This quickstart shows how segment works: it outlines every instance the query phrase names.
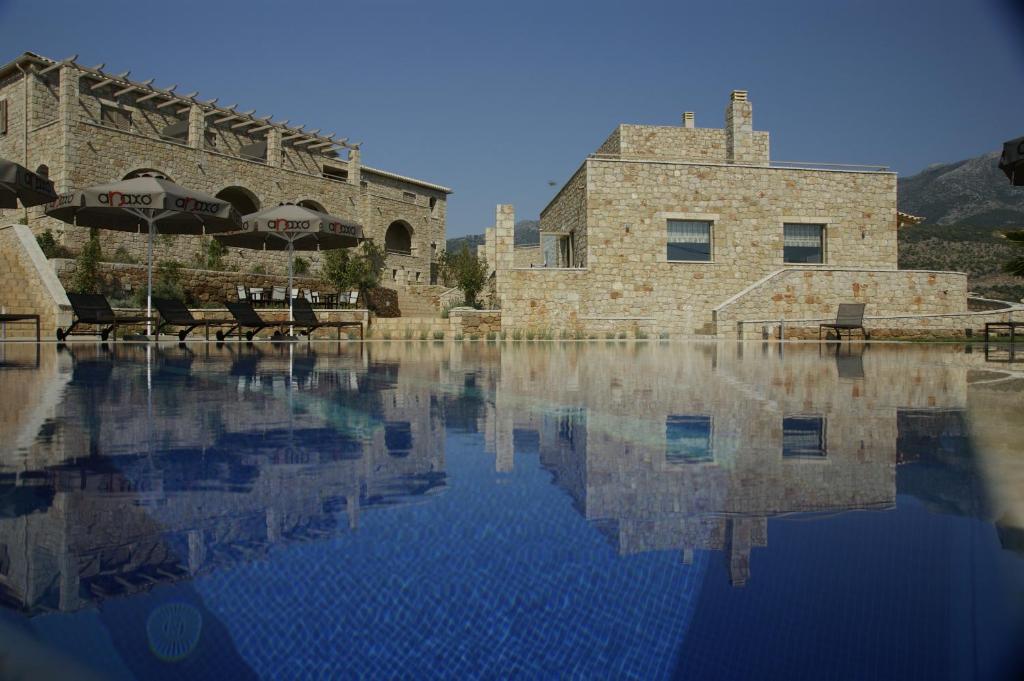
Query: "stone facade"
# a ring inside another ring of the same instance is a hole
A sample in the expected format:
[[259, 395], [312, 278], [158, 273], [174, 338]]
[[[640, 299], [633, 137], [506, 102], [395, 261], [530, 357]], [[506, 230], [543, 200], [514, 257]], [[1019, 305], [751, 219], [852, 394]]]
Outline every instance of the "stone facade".
[[[572, 256], [569, 268], [517, 268], [514, 253], [504, 254], [503, 229], [496, 228], [497, 289], [505, 329], [531, 327], [599, 335], [633, 330], [681, 337], [716, 333], [715, 308], [753, 284], [787, 267], [784, 255], [784, 224], [795, 223], [822, 225], [822, 263], [800, 265], [813, 271], [873, 270], [871, 289], [834, 288], [785, 310], [799, 318], [834, 312], [840, 301], [889, 299], [878, 304], [888, 315], [934, 311], [954, 313], [967, 311], [963, 277], [946, 273], [945, 297], [936, 301], [916, 299], [941, 289], [933, 286], [901, 301], [899, 293], [906, 278], [897, 268], [896, 174], [878, 170], [780, 166], [769, 161], [768, 134], [752, 130], [752, 107], [744, 92], [736, 91], [728, 105], [725, 129], [682, 127], [620, 125], [594, 155], [589, 156], [541, 214], [541, 236], [567, 238]], [[709, 261], [669, 260], [669, 220], [690, 220], [711, 223]], [[499, 219], [507, 221], [508, 206], [499, 207]]]
[[[0, 308], [7, 314], [38, 314], [40, 318], [40, 332], [43, 338], [53, 338], [58, 327], [68, 326], [71, 318], [71, 307], [63, 288], [44, 257], [28, 227], [16, 224], [0, 226]], [[3, 336], [8, 339], [35, 339], [35, 328], [32, 324], [21, 322], [6, 325]]]
[[[0, 155], [35, 169], [44, 165], [60, 192], [116, 180], [142, 170], [157, 170], [179, 184], [226, 198], [243, 214], [285, 202], [301, 202], [362, 223], [366, 235], [389, 249], [387, 266], [391, 280], [399, 285], [431, 281], [432, 264], [445, 243], [446, 204], [449, 188], [362, 165], [360, 146], [216, 106], [129, 81], [74, 64], [61, 64], [28, 53], [0, 69], [0, 99], [7, 100], [8, 132], [0, 137]], [[63, 245], [75, 252], [84, 242], [88, 232], [47, 218], [39, 207], [26, 211], [8, 211], [8, 221], [25, 216], [34, 233], [52, 229]], [[162, 236], [157, 240], [155, 259], [173, 259], [188, 264], [205, 245], [198, 237]], [[232, 250], [225, 262], [246, 270], [257, 264], [277, 273], [286, 272], [286, 254]], [[103, 231], [101, 239], [106, 254], [121, 250], [138, 261], [145, 259], [145, 238], [138, 235]], [[299, 254], [318, 266], [318, 252]], [[29, 72], [24, 78], [18, 68]]]

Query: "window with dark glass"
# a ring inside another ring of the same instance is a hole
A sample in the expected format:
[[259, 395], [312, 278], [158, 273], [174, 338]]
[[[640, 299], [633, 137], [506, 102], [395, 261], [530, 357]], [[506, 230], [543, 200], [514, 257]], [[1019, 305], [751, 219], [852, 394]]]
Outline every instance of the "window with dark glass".
[[824, 263], [824, 226], [819, 224], [784, 224], [784, 263]]
[[328, 165], [323, 165], [322, 174], [327, 179], [342, 182], [348, 182], [348, 170]]
[[671, 415], [666, 418], [666, 460], [670, 463], [693, 463], [708, 462], [713, 460], [712, 447], [712, 420], [710, 416], [692, 415]]
[[413, 436], [410, 423], [403, 421], [389, 421], [385, 423], [385, 446], [389, 454], [399, 456], [406, 454], [413, 448]]
[[712, 223], [707, 221], [681, 220], [667, 220], [667, 260], [672, 261], [686, 261], [707, 262], [712, 260], [711, 240]]
[[827, 455], [826, 439], [826, 422], [824, 417], [812, 415], [795, 415], [783, 417], [783, 458], [821, 458]]
[[100, 119], [102, 124], [111, 127], [124, 130], [130, 130], [132, 126], [132, 115], [130, 110], [108, 105], [101, 105], [101, 115]]

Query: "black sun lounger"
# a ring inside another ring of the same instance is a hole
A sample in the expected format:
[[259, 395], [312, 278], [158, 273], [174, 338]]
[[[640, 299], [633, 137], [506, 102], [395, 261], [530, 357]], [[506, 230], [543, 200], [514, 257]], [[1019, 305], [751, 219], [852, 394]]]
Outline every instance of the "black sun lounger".
[[363, 323], [356, 321], [320, 321], [317, 317], [310, 302], [302, 297], [292, 300], [293, 326], [300, 330], [301, 335], [310, 336], [312, 332], [320, 328], [336, 328], [338, 332], [338, 338], [340, 341], [342, 328], [355, 327], [359, 329], [360, 341], [364, 338]]
[[153, 297], [152, 302], [158, 311], [163, 321], [157, 325], [155, 332], [156, 340], [167, 327], [187, 327], [177, 333], [180, 342], [185, 340], [190, 332], [199, 327], [205, 327], [206, 339], [209, 340], [210, 326], [231, 326], [235, 324], [235, 320], [226, 318], [212, 319], [197, 319], [184, 303], [177, 300]]
[[824, 323], [819, 325], [819, 339], [821, 341], [822, 331], [826, 329], [834, 331], [841, 341], [843, 331], [847, 331], [847, 338], [851, 337], [854, 330], [859, 330], [865, 339], [870, 338], [863, 325], [863, 321], [865, 304], [843, 303], [838, 306], [837, 316], [835, 322], [831, 323]]
[[244, 301], [235, 302], [225, 301], [225, 305], [234, 318], [233, 326], [226, 331], [216, 331], [216, 337], [218, 341], [223, 340], [236, 330], [247, 329], [245, 333], [246, 340], [251, 341], [255, 334], [266, 328], [273, 327], [280, 327], [281, 323], [277, 321], [271, 321], [265, 320], [256, 312], [251, 303]]
[[85, 335], [89, 332], [74, 331], [80, 325], [93, 325], [97, 327], [101, 339], [105, 341], [112, 333], [115, 341], [118, 326], [143, 324], [147, 322], [157, 322], [156, 317], [138, 316], [116, 316], [105, 297], [98, 294], [83, 294], [67, 293], [73, 312], [72, 324], [66, 329], [58, 328], [56, 334], [58, 341], [62, 341], [72, 334]]

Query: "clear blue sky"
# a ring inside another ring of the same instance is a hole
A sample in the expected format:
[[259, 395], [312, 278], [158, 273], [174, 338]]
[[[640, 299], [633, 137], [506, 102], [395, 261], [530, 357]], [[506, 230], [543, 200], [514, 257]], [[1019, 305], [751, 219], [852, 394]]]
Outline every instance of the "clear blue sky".
[[84, 64], [106, 63], [113, 72], [131, 69], [133, 78], [200, 91], [200, 96], [339, 134], [364, 142], [364, 163], [454, 187], [448, 222], [449, 237], [478, 231], [492, 223], [495, 203], [515, 203], [519, 219], [535, 218], [554, 192], [547, 180], [562, 182], [619, 122], [678, 124], [681, 111], [695, 110], [698, 126], [720, 127], [729, 91], [747, 88], [753, 103], [755, 128], [771, 131], [773, 159], [886, 164], [903, 174], [999, 148], [1002, 141], [1024, 133], [1024, 23], [1011, 0], [911, 0], [700, 2], [477, 0], [248, 1], [110, 2], [103, 0], [64, 2], [0, 0], [0, 60], [7, 61], [26, 49], [59, 59], [78, 52]]

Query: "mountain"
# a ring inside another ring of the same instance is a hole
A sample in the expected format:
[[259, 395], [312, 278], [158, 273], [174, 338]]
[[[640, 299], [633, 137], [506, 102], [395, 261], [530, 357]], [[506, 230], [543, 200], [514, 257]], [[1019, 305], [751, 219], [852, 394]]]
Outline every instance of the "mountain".
[[[535, 245], [539, 243], [539, 221], [531, 220], [523, 220], [517, 222], [515, 226], [515, 242], [516, 246]], [[482, 233], [447, 239], [446, 246], [447, 250], [453, 253], [458, 251], [465, 245], [469, 247], [471, 251], [475, 250], [476, 246], [484, 244], [484, 236]]]
[[917, 174], [898, 180], [898, 204], [901, 211], [927, 218], [927, 224], [938, 225], [965, 223], [976, 225], [1007, 226], [1024, 224], [1024, 189], [1012, 186], [998, 167], [999, 151], [948, 164], [935, 164]]

